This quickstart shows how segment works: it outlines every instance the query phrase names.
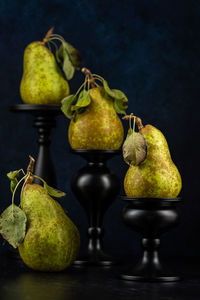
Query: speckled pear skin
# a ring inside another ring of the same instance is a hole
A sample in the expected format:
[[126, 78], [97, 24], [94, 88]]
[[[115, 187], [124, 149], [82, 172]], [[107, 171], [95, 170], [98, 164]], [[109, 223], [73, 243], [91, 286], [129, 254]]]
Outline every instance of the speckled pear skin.
[[124, 131], [122, 123], [114, 109], [113, 105], [113, 101], [107, 97], [102, 87], [93, 88], [88, 91], [92, 99], [90, 104], [83, 113], [77, 115], [75, 121], [71, 120], [68, 131], [68, 137], [70, 145], [74, 149], [111, 149], [115, 150], [120, 148], [123, 141], [124, 135]]
[[24, 103], [29, 104], [60, 104], [62, 99], [67, 96], [68, 96], [70, 92], [68, 83], [63, 76], [61, 71], [58, 66], [54, 56], [48, 48], [41, 41], [36, 41], [28, 45], [25, 50], [24, 53], [23, 74], [20, 86], [20, 91], [21, 97]]
[[182, 187], [182, 182], [181, 177], [177, 168], [172, 160], [167, 142], [164, 136], [161, 131], [151, 125], [147, 125], [140, 130], [147, 142], [147, 156], [144, 162], [137, 166], [131, 165], [128, 170], [125, 176], [124, 183], [124, 188], [125, 192], [128, 197], [151, 197], [155, 198], [172, 197], [177, 197]]
[[60, 204], [48, 195], [42, 186], [35, 184], [26, 184], [26, 185], [22, 193], [21, 206], [27, 217], [27, 232], [23, 243], [18, 246], [19, 254], [26, 265], [32, 269], [40, 271], [60, 271], [66, 268], [74, 261], [78, 254], [80, 243], [80, 237], [78, 229], [65, 213]]

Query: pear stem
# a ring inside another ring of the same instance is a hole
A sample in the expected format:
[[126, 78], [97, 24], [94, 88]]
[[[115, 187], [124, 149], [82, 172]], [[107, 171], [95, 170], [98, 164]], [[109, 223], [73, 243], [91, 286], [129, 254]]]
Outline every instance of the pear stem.
[[84, 73], [86, 77], [87, 75], [89, 79], [90, 80], [88, 80], [91, 85], [92, 88], [95, 88], [96, 84], [95, 86], [95, 80], [90, 70], [84, 67], [81, 69], [82, 73]]
[[49, 30], [44, 38], [42, 43], [45, 44], [49, 41], [50, 36], [53, 34], [54, 26], [49, 29], [51, 30]]
[[129, 120], [130, 122], [131, 119], [135, 119], [135, 123], [137, 124], [139, 132], [143, 127], [144, 127], [142, 123], [142, 120], [138, 117], [137, 117], [132, 114], [131, 115], [127, 115], [122, 118], [124, 120]]
[[31, 184], [33, 182], [34, 178], [34, 176], [32, 175], [34, 171], [35, 159], [31, 156], [29, 155], [30, 160], [29, 164], [27, 168], [27, 171], [28, 177], [26, 181], [26, 185], [27, 183]]

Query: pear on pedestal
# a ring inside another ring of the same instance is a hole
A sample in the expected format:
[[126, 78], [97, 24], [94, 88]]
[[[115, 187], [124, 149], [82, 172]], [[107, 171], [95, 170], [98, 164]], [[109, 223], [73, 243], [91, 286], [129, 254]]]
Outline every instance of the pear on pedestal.
[[[20, 94], [24, 103], [29, 104], [60, 104], [63, 98], [69, 95], [70, 92], [69, 85], [66, 79], [70, 80], [73, 76], [75, 68], [79, 69], [80, 61], [79, 52], [69, 44], [60, 36], [53, 34], [53, 27], [48, 32], [43, 41], [36, 41], [29, 44], [24, 51], [23, 74], [20, 86]], [[62, 44], [60, 48], [57, 51], [56, 55], [57, 59], [62, 65], [63, 73], [61, 70], [51, 50], [46, 45], [52, 42], [53, 44], [55, 39], [59, 40]], [[75, 52], [76, 59], [72, 58]]]
[[139, 128], [139, 133], [145, 138], [147, 145], [147, 154], [146, 158], [142, 162], [137, 165], [131, 164], [125, 176], [124, 181], [124, 188], [125, 192], [128, 197], [135, 197], [158, 198], [173, 198], [178, 196], [181, 190], [182, 186], [182, 182], [180, 174], [177, 168], [172, 160], [167, 142], [164, 136], [160, 130], [151, 125], [147, 125], [143, 126], [140, 119], [136, 117], [136, 122]]
[[[117, 114], [118, 113], [125, 114], [125, 110], [127, 107], [128, 100], [124, 94], [124, 93], [118, 90], [111, 90], [108, 86], [106, 81], [100, 76], [93, 74], [87, 69], [83, 67], [82, 71], [86, 76], [85, 82], [83, 86], [83, 91], [78, 95], [71, 96], [72, 98], [67, 97], [62, 103], [62, 110], [66, 116], [70, 118], [71, 120], [68, 131], [68, 137], [70, 145], [74, 149], [96, 149], [100, 150], [111, 149], [115, 150], [120, 148], [124, 137], [124, 131], [122, 123]], [[99, 86], [96, 82], [98, 79], [104, 86]], [[90, 86], [86, 91], [86, 86]]]

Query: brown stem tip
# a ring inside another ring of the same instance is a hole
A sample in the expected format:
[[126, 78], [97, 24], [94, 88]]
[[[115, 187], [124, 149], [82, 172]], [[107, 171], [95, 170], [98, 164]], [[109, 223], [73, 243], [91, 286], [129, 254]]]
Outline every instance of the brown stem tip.
[[84, 66], [81, 70], [84, 75], [87, 76], [88, 76], [89, 80], [89, 84], [90, 83], [92, 88], [96, 87], [95, 86], [95, 80], [90, 70], [85, 67]]
[[54, 26], [50, 28], [43, 40], [43, 44], [47, 43], [48, 42], [51, 35], [53, 34]]
[[34, 171], [35, 159], [31, 156], [29, 155], [30, 160], [29, 163], [29, 164], [27, 168], [27, 173], [31, 173], [31, 175]]
[[135, 121], [138, 127], [139, 131], [144, 127], [142, 123], [142, 121], [139, 117], [135, 116], [132, 114], [130, 115], [126, 115], [121, 119], [127, 120], [134, 119], [135, 117]]

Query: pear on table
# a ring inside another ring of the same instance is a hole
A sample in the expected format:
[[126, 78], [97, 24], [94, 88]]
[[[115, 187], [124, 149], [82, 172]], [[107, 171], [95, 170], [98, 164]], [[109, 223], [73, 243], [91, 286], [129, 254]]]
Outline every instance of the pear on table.
[[[41, 178], [33, 174], [34, 160], [31, 156], [26, 175], [22, 169], [21, 170], [10, 172], [7, 174], [11, 182], [11, 189], [13, 193], [12, 200], [12, 205], [7, 208], [2, 214], [0, 220], [0, 232], [4, 238], [14, 247], [18, 247], [19, 253], [24, 263], [29, 267], [35, 270], [42, 271], [49, 271], [51, 272], [64, 270], [74, 261], [78, 254], [80, 243], [80, 236], [77, 228], [67, 215], [59, 203], [51, 197], [62, 197], [66, 194], [51, 187]], [[23, 180], [24, 182], [20, 196], [20, 207], [14, 205], [14, 196], [19, 185]], [[44, 186], [32, 183], [35, 177], [39, 179], [43, 182]], [[24, 176], [18, 181], [19, 174], [22, 170]]]
[[[62, 101], [62, 111], [71, 120], [68, 131], [68, 139], [70, 144], [73, 149], [112, 149], [114, 150], [119, 149], [123, 141], [124, 135], [123, 125], [117, 114], [118, 113], [125, 114], [125, 110], [127, 107], [128, 100], [124, 94], [124, 93], [118, 90], [111, 90], [108, 86], [107, 82], [101, 77], [98, 75], [92, 74], [88, 69], [84, 68], [82, 70], [86, 77], [83, 86], [81, 87], [76, 95], [72, 95]], [[96, 81], [100, 81], [103, 85], [103, 86], [98, 85]]]
[[143, 136], [146, 141], [147, 145], [147, 153], [146, 158], [137, 165], [131, 162], [127, 172], [124, 179], [124, 188], [125, 192], [128, 197], [166, 198], [170, 198], [177, 197], [181, 190], [182, 186], [182, 182], [180, 174], [176, 166], [172, 161], [168, 145], [166, 140], [164, 136], [160, 130], [151, 125], [147, 125], [143, 126], [140, 119], [136, 117], [136, 124], [138, 121], [139, 129], [139, 133]]

